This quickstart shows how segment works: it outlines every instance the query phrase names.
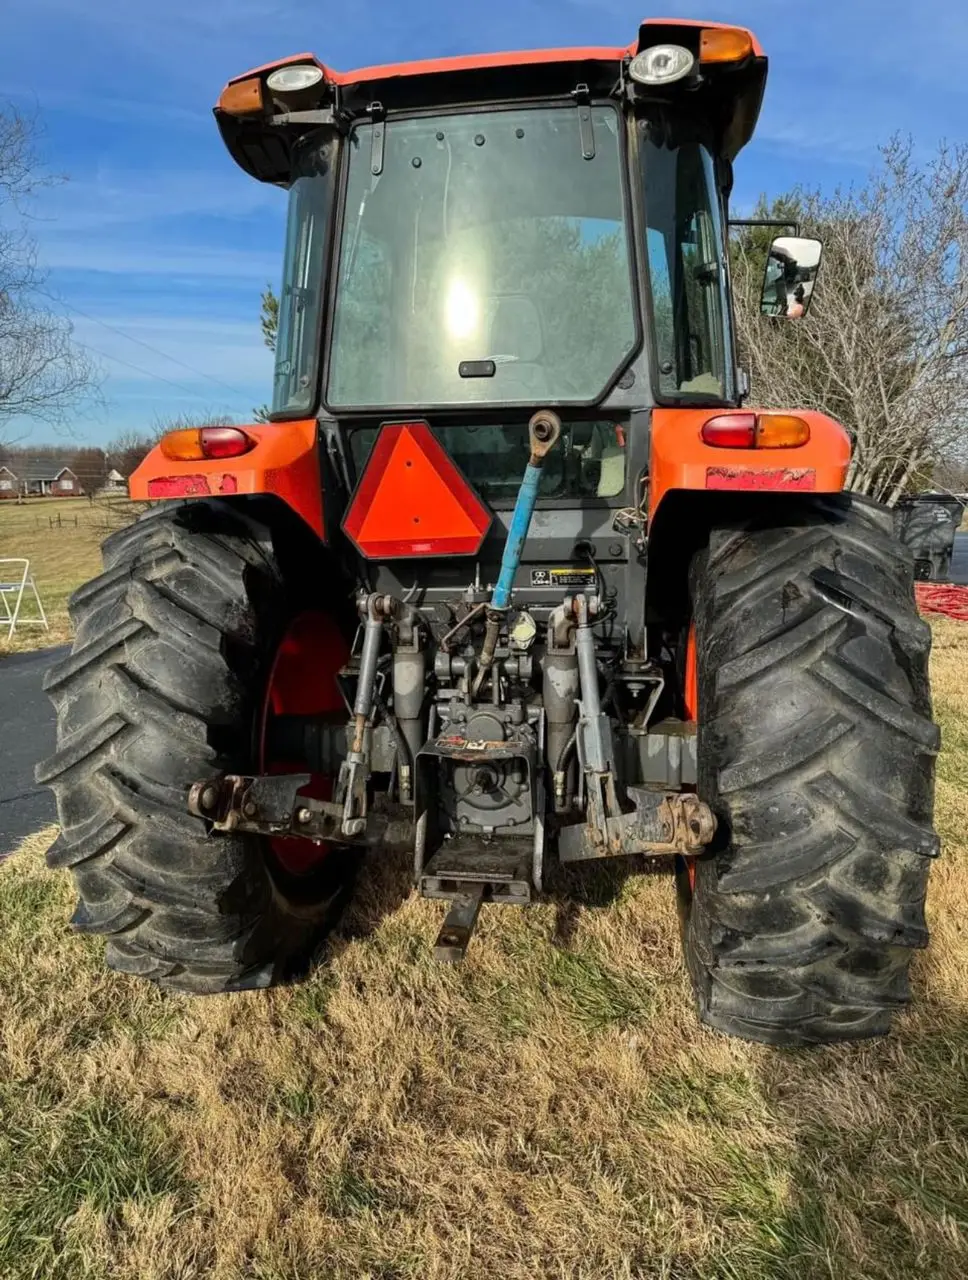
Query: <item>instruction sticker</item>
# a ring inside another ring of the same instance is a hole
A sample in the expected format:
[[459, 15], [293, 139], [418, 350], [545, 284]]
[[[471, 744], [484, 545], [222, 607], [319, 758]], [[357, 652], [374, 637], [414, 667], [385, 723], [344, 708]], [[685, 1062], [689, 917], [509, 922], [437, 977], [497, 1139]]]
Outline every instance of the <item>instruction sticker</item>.
[[594, 567], [569, 566], [546, 569], [531, 569], [531, 587], [582, 587], [594, 585], [597, 577]]

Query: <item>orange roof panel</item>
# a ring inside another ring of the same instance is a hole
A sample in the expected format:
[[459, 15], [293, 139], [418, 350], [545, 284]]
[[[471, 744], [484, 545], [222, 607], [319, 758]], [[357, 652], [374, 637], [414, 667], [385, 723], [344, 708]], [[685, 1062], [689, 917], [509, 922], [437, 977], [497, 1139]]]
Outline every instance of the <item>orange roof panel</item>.
[[[641, 24], [639, 38], [627, 46], [591, 46], [496, 52], [368, 66], [344, 72], [326, 66], [312, 52], [301, 53], [257, 67], [233, 79], [231, 83], [293, 63], [313, 63], [323, 70], [329, 83], [342, 85], [432, 74], [581, 61], [618, 62], [641, 49], [644, 32], [650, 26], [724, 29], [737, 29], [736, 24], [677, 18], [647, 18]], [[751, 31], [753, 57], [765, 57], [762, 46]]]

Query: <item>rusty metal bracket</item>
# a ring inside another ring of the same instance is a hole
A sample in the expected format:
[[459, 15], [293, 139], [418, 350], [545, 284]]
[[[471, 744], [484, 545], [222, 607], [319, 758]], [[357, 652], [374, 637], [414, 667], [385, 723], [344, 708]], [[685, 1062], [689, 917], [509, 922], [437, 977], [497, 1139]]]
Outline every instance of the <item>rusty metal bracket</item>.
[[536, 412], [529, 421], [530, 462], [531, 466], [540, 467], [547, 455], [557, 442], [561, 434], [561, 421], [557, 414], [547, 408]]
[[210, 822], [215, 830], [308, 839], [316, 843], [327, 842], [368, 846], [410, 845], [410, 838], [400, 841], [390, 838], [390, 829], [394, 814], [370, 811], [365, 828], [349, 839], [341, 832], [343, 805], [299, 794], [312, 780], [309, 774], [286, 775], [254, 776], [225, 775], [197, 782], [190, 787], [187, 805], [189, 812]]
[[605, 817], [600, 806], [589, 806], [589, 812], [597, 817], [586, 824], [562, 828], [559, 837], [559, 857], [562, 862], [641, 854], [656, 856], [677, 854], [691, 856], [701, 853], [714, 837], [717, 828], [716, 815], [693, 793], [667, 794], [629, 787], [628, 794], [637, 807], [631, 812]]

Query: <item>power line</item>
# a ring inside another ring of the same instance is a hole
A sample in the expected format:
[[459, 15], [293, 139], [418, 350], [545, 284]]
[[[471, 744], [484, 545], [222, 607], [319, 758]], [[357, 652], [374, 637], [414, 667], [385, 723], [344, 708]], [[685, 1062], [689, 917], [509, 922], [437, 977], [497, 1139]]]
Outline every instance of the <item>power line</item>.
[[204, 379], [205, 379], [237, 396], [246, 397], [246, 393], [223, 382], [214, 376], [201, 370], [145, 341], [84, 311], [80, 308], [62, 298], [58, 298], [59, 303], [84, 318], [126, 339]]
[[150, 371], [114, 355], [100, 350], [85, 343], [75, 340], [76, 345], [89, 352], [115, 362], [136, 372], [143, 376], [163, 382], [172, 387], [197, 399], [199, 395], [197, 389], [187, 387], [155, 372]]

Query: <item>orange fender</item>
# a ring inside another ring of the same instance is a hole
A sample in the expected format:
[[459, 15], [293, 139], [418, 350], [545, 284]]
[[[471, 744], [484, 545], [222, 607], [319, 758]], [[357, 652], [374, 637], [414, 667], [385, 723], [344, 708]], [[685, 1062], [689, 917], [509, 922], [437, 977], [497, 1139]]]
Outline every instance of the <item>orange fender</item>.
[[324, 533], [321, 478], [315, 419], [275, 424], [247, 425], [240, 429], [256, 442], [254, 448], [239, 457], [213, 460], [174, 461], [164, 456], [157, 444], [129, 478], [130, 497], [139, 501], [176, 498], [227, 497], [260, 494], [275, 495], [284, 501], [323, 539]]
[[649, 519], [651, 523], [664, 497], [674, 490], [693, 490], [762, 492], [838, 492], [843, 489], [851, 454], [849, 437], [841, 425], [817, 411], [790, 411], [810, 425], [810, 439], [803, 445], [787, 448], [723, 448], [705, 444], [700, 435], [703, 425], [714, 416], [735, 411], [719, 408], [688, 409], [656, 408], [652, 416], [651, 457], [649, 487]]

